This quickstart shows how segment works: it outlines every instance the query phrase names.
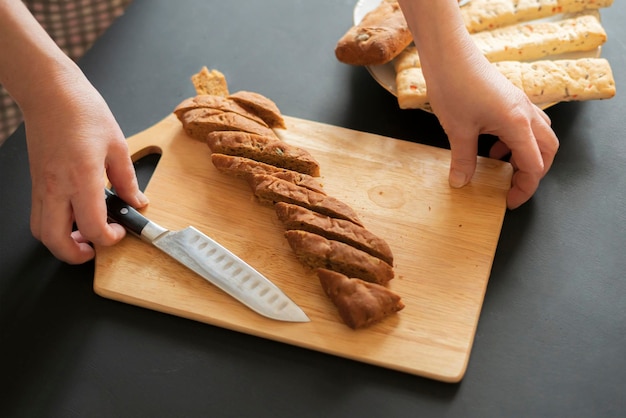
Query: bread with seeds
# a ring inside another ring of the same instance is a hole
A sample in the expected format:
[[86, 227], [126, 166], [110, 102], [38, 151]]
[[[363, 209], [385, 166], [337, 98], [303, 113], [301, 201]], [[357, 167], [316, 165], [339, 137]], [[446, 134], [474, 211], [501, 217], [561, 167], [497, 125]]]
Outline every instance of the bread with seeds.
[[352, 246], [382, 260], [393, 266], [393, 254], [387, 242], [374, 234], [362, 226], [357, 225], [352, 222], [327, 216], [300, 206], [283, 202], [275, 203], [275, 210], [278, 218], [287, 230], [302, 230], [320, 235], [328, 239], [342, 242]]
[[213, 165], [220, 171], [226, 174], [241, 178], [248, 180], [252, 175], [259, 174], [267, 174], [319, 193], [326, 194], [321, 183], [317, 179], [312, 176], [295, 171], [278, 167], [248, 158], [217, 153], [213, 153], [211, 157]]
[[382, 260], [352, 246], [339, 241], [330, 240], [320, 235], [300, 230], [290, 230], [285, 232], [285, 236], [290, 246], [301, 263], [311, 269], [324, 268], [338, 272], [348, 276], [383, 285], [387, 284], [395, 276], [392, 266]]
[[204, 108], [216, 110], [222, 112], [232, 112], [247, 118], [266, 127], [268, 127], [264, 120], [255, 114], [250, 112], [235, 102], [225, 97], [216, 95], [198, 95], [193, 97], [186, 99], [177, 106], [174, 110], [174, 112], [180, 121], [184, 114], [185, 113], [191, 110]]
[[241, 156], [281, 168], [287, 169], [314, 176], [319, 176], [320, 170], [319, 164], [309, 152], [299, 147], [291, 145], [277, 138], [240, 131], [214, 131], [207, 134], [207, 143], [212, 152], [235, 156]]
[[276, 139], [278, 139], [273, 130], [266, 125], [254, 121], [244, 116], [231, 112], [225, 112], [211, 108], [197, 108], [183, 112], [181, 121], [184, 129], [188, 135], [200, 140], [206, 140], [208, 134], [215, 131], [240, 131]]
[[332, 217], [346, 220], [362, 226], [363, 225], [355, 211], [350, 206], [336, 198], [322, 193], [316, 192], [270, 175], [253, 175], [249, 180], [250, 187], [255, 195], [261, 203], [273, 204], [280, 202], [295, 204], [326, 215]]
[[380, 65], [389, 62], [412, 42], [412, 37], [403, 14], [397, 2], [393, 0], [383, 0], [377, 7], [365, 15], [359, 23], [351, 27], [338, 41], [335, 48], [336, 58], [341, 62], [353, 65]]
[[338, 312], [344, 323], [354, 330], [368, 327], [402, 310], [405, 306], [400, 296], [383, 286], [365, 281], [357, 278], [351, 278], [343, 274], [331, 270], [320, 268], [316, 272], [325, 293], [337, 308]]

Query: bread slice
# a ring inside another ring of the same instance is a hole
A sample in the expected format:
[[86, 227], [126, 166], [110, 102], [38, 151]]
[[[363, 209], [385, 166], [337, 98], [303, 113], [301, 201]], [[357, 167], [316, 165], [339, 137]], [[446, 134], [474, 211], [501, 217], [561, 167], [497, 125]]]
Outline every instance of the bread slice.
[[353, 65], [380, 65], [389, 62], [412, 42], [412, 37], [403, 14], [397, 2], [392, 0], [384, 0], [375, 8], [364, 16], [360, 23], [351, 27], [338, 41], [335, 48], [336, 58], [341, 62]]
[[215, 109], [197, 108], [199, 109], [191, 109], [181, 114], [180, 120], [183, 128], [187, 135], [201, 141], [206, 141], [206, 137], [211, 130], [206, 125], [201, 122], [203, 118], [224, 113]]
[[275, 203], [275, 210], [278, 218], [287, 230], [302, 230], [320, 235], [328, 239], [342, 242], [352, 246], [384, 261], [390, 265], [393, 265], [393, 254], [387, 242], [363, 227], [346, 220], [338, 219], [330, 217], [297, 205], [281, 202]]
[[357, 278], [350, 278], [345, 275], [331, 270], [320, 268], [316, 272], [325, 293], [337, 308], [338, 312], [344, 323], [353, 329], [365, 328], [385, 318], [402, 310], [405, 306], [400, 296], [383, 286], [361, 280]]
[[290, 230], [285, 232], [285, 236], [290, 246], [302, 264], [312, 269], [325, 268], [344, 274], [348, 276], [383, 285], [389, 282], [394, 276], [393, 267], [382, 260], [343, 242], [327, 239], [320, 235], [300, 230]]
[[238, 131], [215, 131], [207, 134], [207, 141], [208, 145], [214, 153], [245, 157], [278, 167], [287, 169], [314, 176], [319, 176], [320, 172], [319, 164], [309, 152], [299, 147], [293, 146], [275, 137], [271, 137]]
[[267, 174], [303, 187], [316, 192], [324, 194], [323, 185], [313, 177], [296, 171], [281, 168], [248, 158], [217, 153], [212, 153], [211, 158], [214, 166], [223, 173], [248, 180], [253, 174]]
[[361, 226], [362, 224], [354, 210], [349, 206], [334, 197], [323, 194], [275, 177], [271, 175], [255, 175], [249, 179], [249, 183], [254, 194], [261, 203], [266, 203], [273, 204], [279, 202], [283, 202], [298, 205], [331, 217], [347, 220]]
[[200, 140], [205, 140], [208, 134], [215, 131], [241, 131], [276, 139], [278, 139], [272, 129], [268, 128], [265, 124], [258, 123], [248, 118], [232, 112], [224, 112], [216, 109], [208, 108], [190, 109], [184, 113], [181, 120], [184, 130], [191, 136]]
[[179, 120], [182, 120], [183, 114], [190, 110], [195, 109], [205, 108], [217, 110], [223, 112], [232, 112], [250, 119], [255, 122], [265, 126], [269, 126], [262, 119], [226, 97], [214, 95], [197, 95], [197, 96], [186, 99], [177, 106], [174, 111]]
[[229, 95], [228, 85], [225, 76], [219, 71], [214, 69], [209, 71], [205, 65], [198, 73], [192, 75], [191, 79], [197, 94], [216, 95], [225, 97]]
[[247, 91], [239, 91], [230, 95], [229, 94], [229, 99], [237, 103], [242, 107], [254, 114], [255, 114], [265, 121], [270, 128], [277, 128], [286, 129], [285, 122], [279, 109], [273, 101], [259, 93]]

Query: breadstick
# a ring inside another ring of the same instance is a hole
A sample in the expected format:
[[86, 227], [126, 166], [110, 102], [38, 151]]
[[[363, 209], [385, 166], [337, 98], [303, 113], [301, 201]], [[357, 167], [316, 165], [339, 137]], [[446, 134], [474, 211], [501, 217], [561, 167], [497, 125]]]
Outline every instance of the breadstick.
[[611, 6], [614, 0], [473, 0], [461, 9], [461, 13], [466, 26], [470, 33], [493, 29], [525, 21], [529, 21], [548, 17], [564, 13], [574, 13], [589, 9], [597, 9]]
[[505, 61], [494, 64], [499, 71], [525, 92], [533, 103], [537, 104], [566, 101], [598, 100], [610, 98], [615, 95], [615, 84], [610, 66], [606, 59], [593, 59], [564, 60], [546, 60], [529, 63], [523, 63], [512, 61]]
[[[532, 62], [506, 61], [493, 63], [494, 66], [514, 84], [525, 92], [533, 103], [538, 104], [566, 101], [577, 101], [607, 99], [613, 97], [616, 91], [615, 84], [611, 68], [607, 60], [602, 58], [583, 58], [572, 60], [544, 60]], [[396, 78], [399, 106], [404, 109], [423, 108], [429, 106], [425, 81], [421, 69], [413, 67], [398, 73]]]
[[[470, 35], [478, 48], [491, 62], [502, 61], [528, 61], [540, 59], [547, 56], [573, 52], [594, 50], [606, 42], [607, 35], [598, 18], [598, 11], [588, 11], [566, 19], [556, 21], [521, 23], [490, 31], [484, 31]], [[400, 72], [410, 67], [419, 67], [420, 63], [418, 54], [414, 46], [405, 49], [394, 61], [395, 72]]]

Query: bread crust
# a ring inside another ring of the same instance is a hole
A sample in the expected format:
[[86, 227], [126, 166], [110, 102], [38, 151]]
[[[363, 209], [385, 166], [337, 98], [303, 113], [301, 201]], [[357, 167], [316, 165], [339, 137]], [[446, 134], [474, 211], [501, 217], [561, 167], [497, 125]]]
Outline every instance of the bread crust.
[[393, 265], [393, 254], [387, 242], [374, 234], [362, 226], [357, 225], [352, 222], [327, 216], [300, 206], [283, 202], [279, 202], [275, 204], [275, 210], [278, 218], [287, 230], [302, 230], [320, 235], [328, 239], [339, 241], [352, 246], [384, 261], [389, 265]]
[[268, 127], [264, 120], [255, 114], [250, 112], [235, 102], [223, 96], [211, 95], [199, 95], [185, 99], [173, 110], [179, 120], [182, 120], [184, 113], [191, 110], [205, 108], [212, 109], [223, 112], [232, 112], [245, 117], [264, 126]]
[[338, 312], [344, 323], [353, 329], [365, 328], [389, 316], [402, 310], [405, 306], [400, 296], [383, 286], [361, 280], [357, 278], [350, 278], [346, 275], [330, 270], [321, 268], [316, 271], [322, 287], [327, 296], [337, 308]]
[[224, 112], [216, 109], [208, 108], [198, 108], [186, 111], [182, 116], [181, 122], [186, 133], [196, 139], [205, 141], [209, 133], [216, 131], [241, 131], [274, 138], [278, 139], [273, 130], [266, 126], [256, 122], [248, 118], [232, 112]]
[[250, 177], [249, 183], [253, 192], [260, 202], [265, 203], [274, 204], [278, 202], [284, 202], [301, 206], [313, 211], [335, 218], [343, 219], [354, 223], [358, 225], [363, 226], [356, 213], [350, 206], [331, 196], [316, 192], [270, 175], [254, 175]]
[[207, 143], [212, 152], [235, 156], [244, 157], [278, 167], [295, 171], [316, 177], [320, 174], [319, 164], [309, 152], [299, 147], [293, 146], [275, 137], [271, 137], [238, 131], [214, 131], [207, 134]]
[[257, 115], [266, 122], [268, 126], [272, 128], [277, 128], [286, 129], [285, 122], [277, 105], [270, 99], [256, 92], [244, 91], [239, 91], [228, 96], [228, 98], [247, 110], [252, 113]]
[[212, 153], [211, 158], [214, 166], [223, 173], [248, 180], [253, 174], [267, 174], [303, 187], [316, 192], [326, 194], [323, 189], [323, 185], [312, 176], [292, 170], [281, 168], [245, 157], [235, 156], [218, 153]]
[[222, 96], [228, 96], [229, 94], [228, 85], [224, 74], [219, 71], [214, 69], [210, 70], [204, 65], [199, 72], [191, 76], [191, 80], [198, 95], [199, 94], [206, 94]]
[[403, 14], [397, 2], [392, 0], [384, 0], [378, 6], [363, 17], [362, 21], [350, 28], [338, 41], [335, 48], [335, 55], [340, 62], [353, 65], [380, 65], [389, 62], [412, 42], [412, 37]]
[[285, 232], [285, 236], [296, 256], [303, 264], [313, 269], [326, 268], [345, 275], [381, 285], [387, 284], [394, 276], [394, 270], [390, 265], [380, 259], [343, 242], [327, 239], [320, 235], [300, 230], [290, 230]]
[[260, 202], [274, 204], [277, 215], [287, 230], [284, 235], [296, 256], [303, 265], [314, 270], [320, 268], [329, 270], [318, 273], [319, 280], [329, 298], [336, 306], [344, 322], [353, 329], [366, 327], [405, 307], [398, 296], [383, 286], [394, 277], [392, 252], [386, 242], [364, 228], [356, 213], [350, 206], [331, 196], [326, 195], [320, 182], [313, 177], [320, 175], [320, 166], [309, 152], [280, 139], [272, 128], [286, 128], [284, 120], [274, 102], [257, 93], [242, 91], [228, 96], [225, 77], [217, 71], [210, 72], [204, 66], [202, 71], [192, 77], [199, 95], [184, 100], [174, 110], [186, 133], [192, 137], [205, 141], [211, 150], [211, 161], [219, 172], [246, 180]]

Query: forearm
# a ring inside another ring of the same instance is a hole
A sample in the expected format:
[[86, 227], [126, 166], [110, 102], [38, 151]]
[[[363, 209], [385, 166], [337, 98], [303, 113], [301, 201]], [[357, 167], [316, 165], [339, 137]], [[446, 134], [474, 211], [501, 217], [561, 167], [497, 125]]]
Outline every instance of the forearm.
[[59, 86], [70, 84], [83, 78], [82, 73], [73, 61], [65, 55], [39, 24], [20, 0], [0, 0], [0, 59], [0, 81], [25, 112], [36, 107], [48, 97], [62, 90]]
[[420, 56], [421, 66], [427, 79], [432, 72], [456, 68], [460, 65], [466, 65], [483, 58], [470, 38], [460, 13], [457, 0], [398, 0], [414, 39], [415, 44]]

